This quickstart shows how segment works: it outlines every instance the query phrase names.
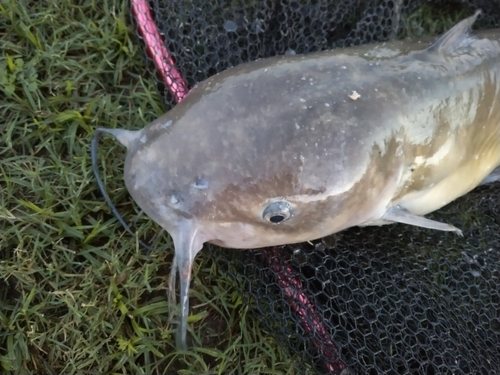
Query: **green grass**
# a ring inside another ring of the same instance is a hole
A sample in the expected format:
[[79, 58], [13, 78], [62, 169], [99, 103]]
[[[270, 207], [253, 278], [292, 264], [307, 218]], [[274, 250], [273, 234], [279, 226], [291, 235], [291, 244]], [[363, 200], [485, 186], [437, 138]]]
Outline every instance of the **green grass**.
[[[192, 304], [190, 322], [191, 349], [186, 352], [175, 351], [174, 326], [169, 320], [166, 293], [172, 253], [168, 236], [164, 234], [159, 238], [162, 250], [146, 257], [134, 239], [124, 232], [104, 203], [92, 176], [89, 152], [90, 137], [97, 126], [139, 129], [165, 111], [152, 74], [145, 67], [139, 46], [129, 25], [127, 2], [115, 0], [56, 0], [40, 1], [7, 0], [0, 2], [0, 112], [1, 116], [0, 175], [0, 372], [19, 374], [300, 374], [293, 360], [258, 323], [251, 306], [244, 304], [231, 279], [219, 271], [211, 258], [203, 252], [197, 259], [191, 292]], [[141, 236], [151, 237], [159, 228], [137, 210], [126, 192], [121, 175], [124, 153], [112, 140], [104, 139], [101, 143], [101, 169], [108, 193], [126, 218], [137, 217], [136, 227]]]
[[[0, 2], [0, 106], [2, 139], [0, 149], [1, 197], [0, 218], [0, 373], [32, 374], [147, 374], [180, 373], [185, 374], [294, 373], [292, 361], [260, 327], [248, 306], [243, 304], [230, 279], [219, 272], [209, 257], [203, 253], [197, 262], [192, 289], [191, 330], [192, 346], [189, 352], [175, 351], [174, 326], [169, 322], [166, 292], [172, 252], [165, 234], [159, 241], [163, 249], [148, 258], [111, 215], [97, 189], [91, 170], [89, 146], [93, 129], [99, 126], [135, 129], [142, 127], [164, 111], [153, 76], [145, 67], [139, 46], [129, 25], [127, 1], [54, 1], [33, 2], [12, 0]], [[113, 141], [104, 139], [101, 143], [102, 171], [108, 191], [120, 210], [129, 219], [137, 212], [126, 192], [121, 175], [124, 153]], [[139, 233], [151, 233], [159, 229], [143, 215], [136, 223]]]

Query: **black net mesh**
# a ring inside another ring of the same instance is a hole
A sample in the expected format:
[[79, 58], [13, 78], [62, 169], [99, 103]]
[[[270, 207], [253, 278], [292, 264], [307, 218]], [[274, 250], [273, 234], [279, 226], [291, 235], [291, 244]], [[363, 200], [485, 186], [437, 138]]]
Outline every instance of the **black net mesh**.
[[[479, 188], [431, 216], [463, 229], [464, 237], [402, 225], [352, 229], [313, 243], [254, 251], [237, 251], [210, 247], [210, 251], [222, 268], [232, 275], [246, 295], [254, 300], [262, 320], [283, 344], [299, 355], [320, 374], [500, 374], [500, 183]], [[479, 28], [499, 27], [500, 23], [500, 0], [439, 1], [409, 0], [368, 1], [342, 0], [249, 1], [157, 0], [148, 4], [163, 43], [153, 44], [155, 30], [149, 25], [148, 10], [132, 2], [133, 19], [159, 83], [168, 108], [183, 97], [187, 88], [231, 66], [264, 57], [288, 53], [304, 53], [338, 47], [355, 45], [411, 35], [442, 32], [458, 20], [481, 8], [484, 12], [475, 26]]]
[[449, 221], [464, 228], [464, 238], [409, 226], [397, 225], [380, 228], [355, 228], [311, 244], [304, 244], [263, 251], [239, 252], [217, 249], [212, 250], [226, 254], [219, 262], [231, 259], [226, 268], [257, 302], [265, 324], [281, 335], [281, 341], [313, 363], [318, 373], [335, 373], [336, 353], [355, 374], [497, 374], [500, 357], [500, 294], [498, 285], [500, 274], [500, 207], [498, 203], [500, 184], [480, 188], [431, 217]]

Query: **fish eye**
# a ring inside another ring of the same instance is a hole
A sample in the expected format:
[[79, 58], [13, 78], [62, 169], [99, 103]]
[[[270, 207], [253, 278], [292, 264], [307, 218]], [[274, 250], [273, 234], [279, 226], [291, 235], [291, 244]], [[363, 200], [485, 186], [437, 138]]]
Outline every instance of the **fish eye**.
[[292, 211], [292, 207], [288, 202], [284, 201], [277, 201], [271, 203], [264, 209], [263, 214], [263, 218], [268, 221], [272, 223], [277, 224], [287, 220], [291, 217]]

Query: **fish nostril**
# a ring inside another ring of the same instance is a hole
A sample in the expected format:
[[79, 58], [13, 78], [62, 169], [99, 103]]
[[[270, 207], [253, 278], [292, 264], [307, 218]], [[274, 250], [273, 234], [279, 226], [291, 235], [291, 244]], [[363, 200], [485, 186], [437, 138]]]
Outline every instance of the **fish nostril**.
[[172, 194], [170, 197], [170, 203], [175, 205], [179, 203], [180, 201], [180, 199], [178, 195], [176, 194]]
[[205, 178], [198, 177], [194, 183], [193, 182], [193, 187], [197, 188], [198, 189], [203, 190], [208, 188], [208, 183]]

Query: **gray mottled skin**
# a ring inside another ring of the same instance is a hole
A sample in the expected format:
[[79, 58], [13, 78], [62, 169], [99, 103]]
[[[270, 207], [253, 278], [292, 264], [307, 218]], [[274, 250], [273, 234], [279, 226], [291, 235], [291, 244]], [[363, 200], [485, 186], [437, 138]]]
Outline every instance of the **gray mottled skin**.
[[[422, 43], [396, 42], [373, 46], [330, 51], [303, 56], [289, 56], [266, 59], [232, 68], [203, 82], [190, 92], [187, 98], [162, 117], [138, 132], [124, 132], [118, 137], [128, 148], [125, 172], [127, 188], [141, 208], [173, 236], [177, 256], [185, 260], [184, 266], [179, 263], [182, 280], [189, 277], [189, 264], [204, 242], [237, 248], [253, 248], [312, 240], [357, 225], [368, 225], [399, 221], [417, 225], [420, 216], [440, 208], [480, 184], [500, 163], [500, 63], [499, 30], [472, 36], [467, 32], [476, 15], [462, 22], [426, 50]], [[293, 216], [277, 225], [263, 219], [263, 210], [274, 200], [289, 201]], [[409, 214], [410, 220], [399, 220], [401, 212]], [[355, 101], [350, 96], [354, 90], [359, 96]]]
[[[194, 218], [208, 229], [205, 240], [231, 247], [255, 247], [310, 240], [351, 226], [379, 220], [389, 205], [406, 203], [415, 214], [424, 214], [439, 208], [478, 185], [499, 163], [499, 94], [500, 49], [496, 40], [475, 38], [464, 36], [449, 51], [411, 54], [382, 60], [364, 55], [371, 52], [362, 48], [332, 51], [304, 56], [284, 57], [262, 60], [230, 69], [201, 83], [185, 100], [141, 132], [142, 141], [131, 146], [127, 157], [126, 180], [129, 191], [146, 213], [168, 230], [172, 230], [177, 216]], [[277, 226], [262, 220], [262, 211], [269, 201], [285, 197], [294, 205], [293, 218]], [[458, 179], [460, 186], [451, 185], [439, 202], [424, 205], [416, 199], [404, 199], [409, 195], [428, 190], [456, 173], [463, 173]], [[232, 240], [240, 222], [251, 226], [238, 238]], [[202, 179], [208, 186], [204, 189], [195, 188], [196, 179]], [[356, 101], [349, 98], [353, 90], [361, 95]], [[179, 204], [172, 204], [172, 195], [179, 199]], [[428, 165], [424, 161], [433, 157], [435, 162]]]

